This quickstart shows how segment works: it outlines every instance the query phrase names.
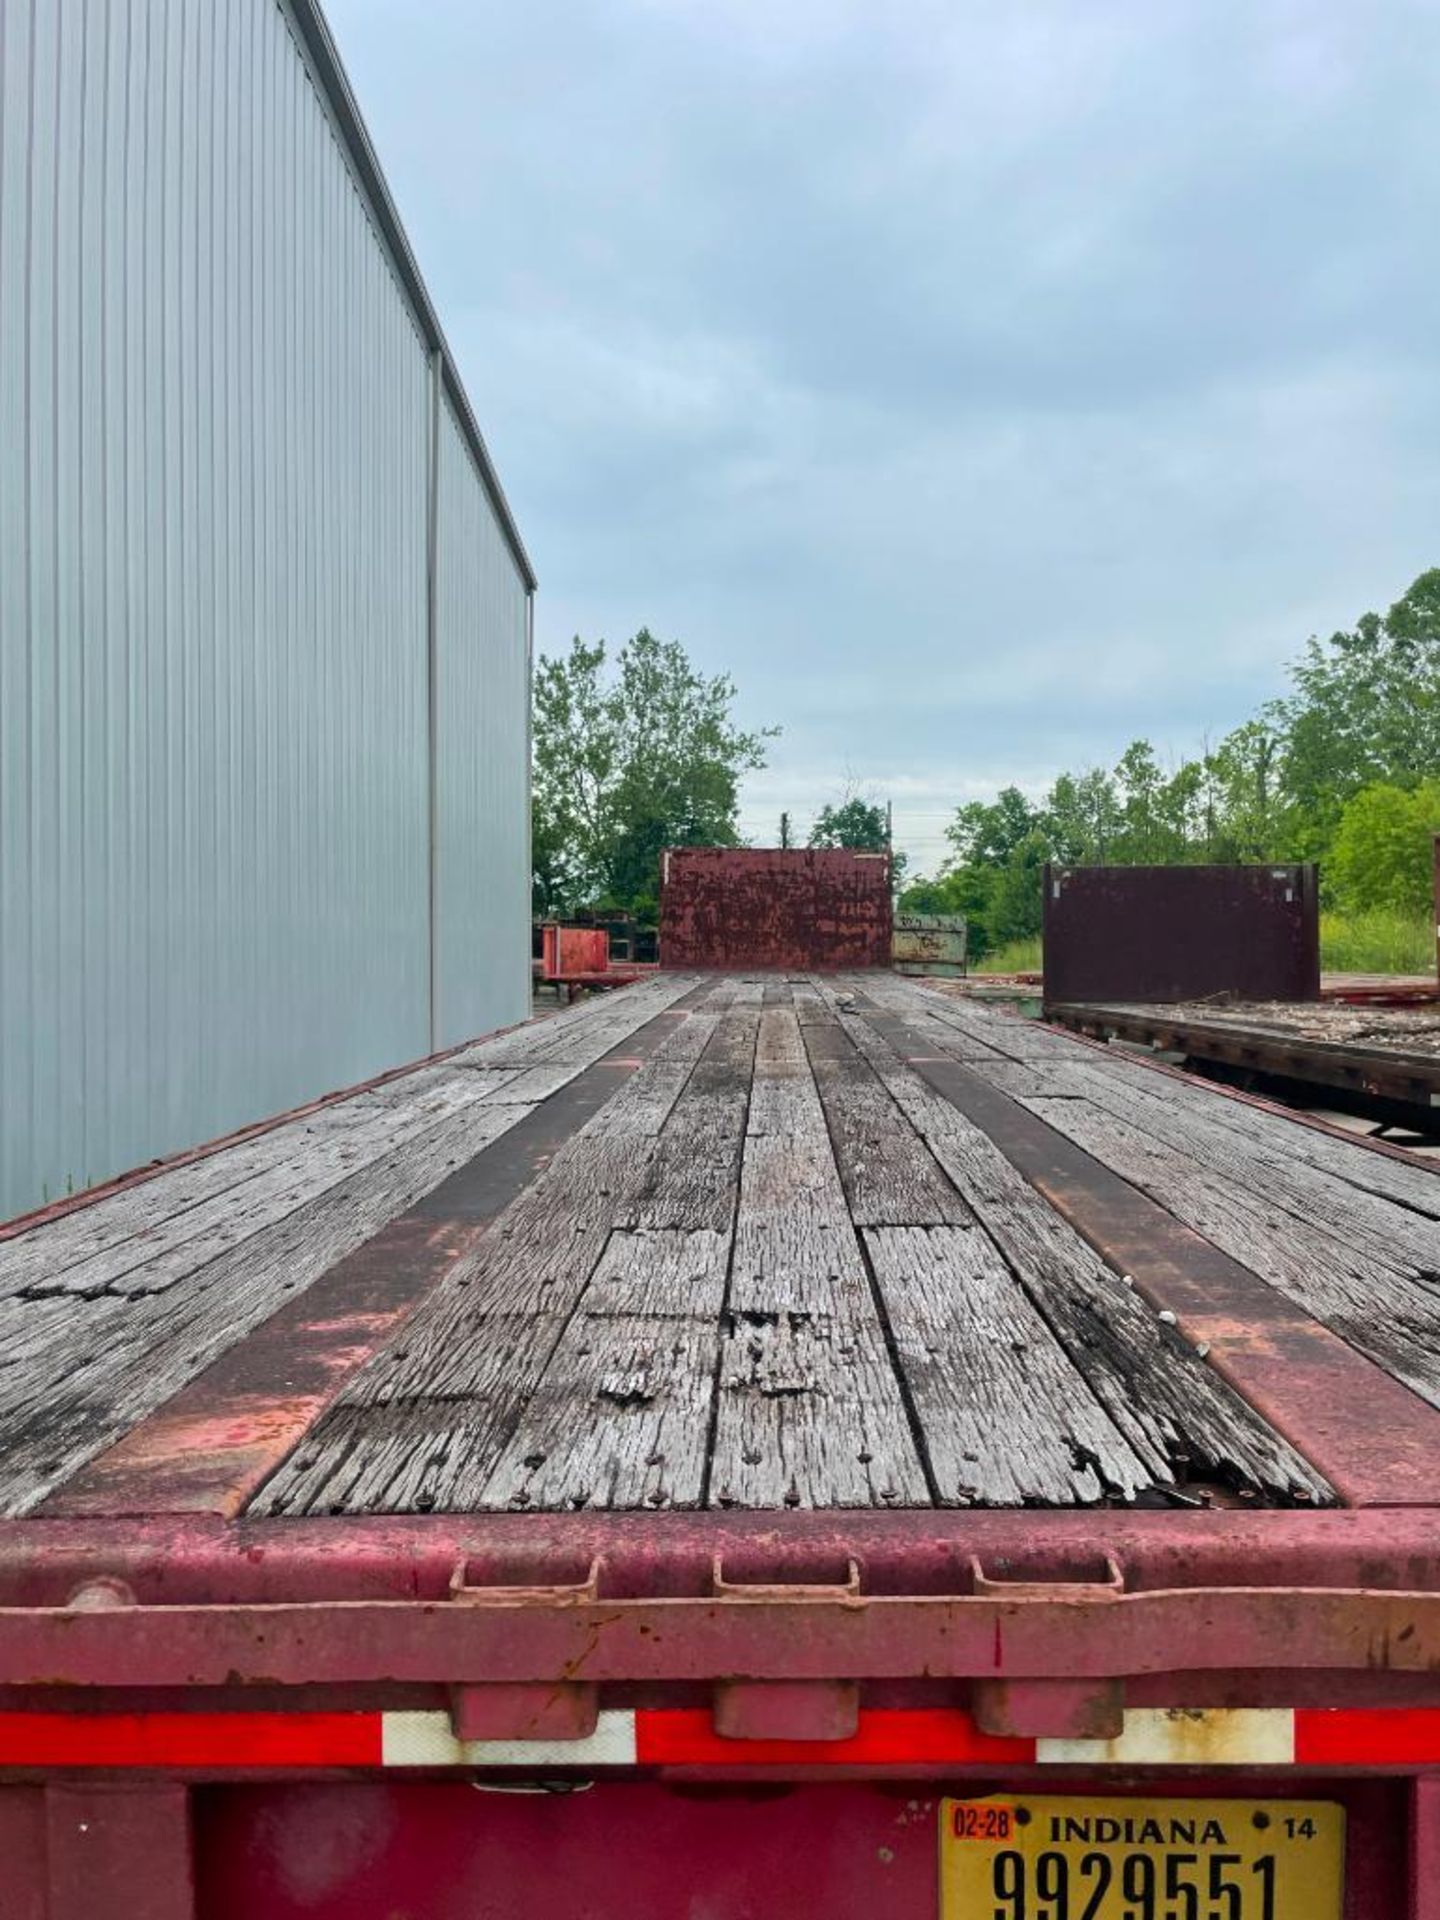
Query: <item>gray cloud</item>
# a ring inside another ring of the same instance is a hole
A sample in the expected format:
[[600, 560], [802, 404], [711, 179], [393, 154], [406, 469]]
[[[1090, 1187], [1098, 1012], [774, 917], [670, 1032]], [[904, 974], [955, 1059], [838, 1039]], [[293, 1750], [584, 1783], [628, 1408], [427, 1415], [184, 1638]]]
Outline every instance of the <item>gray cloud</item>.
[[1109, 760], [1139, 731], [1176, 753], [1232, 726], [1271, 691], [1302, 641], [1388, 599], [1440, 554], [1440, 273], [1433, 246], [1440, 154], [1433, 100], [1440, 16], [1429, 0], [1023, 0], [926, 0], [886, 7], [833, 0], [558, 0], [522, 8], [453, 0], [330, 0], [337, 37], [541, 574], [540, 645], [652, 624], [740, 682], [747, 718], [787, 729], [747, 800], [747, 825], [765, 835], [782, 805], [805, 818], [850, 777], [894, 793], [900, 838], [928, 863], [949, 805], [1011, 779], [1040, 787], [1063, 765]]

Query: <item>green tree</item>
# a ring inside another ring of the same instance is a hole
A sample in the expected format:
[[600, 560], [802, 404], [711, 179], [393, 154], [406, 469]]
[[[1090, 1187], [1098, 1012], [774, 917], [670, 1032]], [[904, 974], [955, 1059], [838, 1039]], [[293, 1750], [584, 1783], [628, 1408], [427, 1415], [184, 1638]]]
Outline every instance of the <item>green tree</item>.
[[889, 843], [886, 815], [883, 807], [852, 795], [837, 807], [825, 806], [816, 817], [808, 837], [811, 848], [848, 848], [883, 852]]
[[1120, 829], [1116, 845], [1116, 859], [1127, 864], [1155, 864], [1166, 860], [1167, 844], [1161, 806], [1164, 778], [1152, 744], [1140, 738], [1129, 745], [1114, 769], [1120, 804]]
[[1429, 780], [1410, 790], [1388, 784], [1375, 784], [1361, 789], [1346, 802], [1335, 833], [1331, 858], [1331, 878], [1339, 903], [1350, 912], [1389, 907], [1419, 915], [1428, 913], [1433, 891], [1433, 835], [1440, 830], [1440, 780]]
[[644, 628], [620, 648], [611, 667], [604, 642], [573, 641], [568, 655], [538, 661], [534, 689], [533, 816], [534, 893], [538, 911], [561, 914], [588, 905], [615, 907], [653, 921], [657, 910], [659, 858], [666, 845], [737, 845], [738, 788], [742, 773], [765, 765], [765, 744], [779, 729], [745, 732], [732, 719], [736, 688], [726, 676], [702, 676], [677, 641], [661, 641]]
[[1111, 775], [1102, 768], [1093, 768], [1078, 776], [1067, 773], [1059, 775], [1046, 800], [1043, 813], [1054, 859], [1066, 864], [1109, 864], [1122, 826], [1120, 807]]
[[1007, 861], [1012, 850], [1040, 825], [1040, 815], [1019, 789], [1012, 786], [1001, 790], [993, 804], [976, 801], [961, 805], [944, 833], [955, 850], [957, 864], [964, 865], [1002, 866]]
[[1043, 868], [1052, 855], [1049, 839], [1038, 825], [1011, 849], [1004, 864], [995, 871], [986, 904], [985, 925], [987, 947], [997, 947], [1013, 940], [1030, 938], [1041, 933], [1043, 912]]
[[1285, 741], [1267, 713], [1234, 729], [1205, 760], [1210, 802], [1206, 833], [1214, 858], [1229, 861], [1261, 861], [1281, 857], [1286, 847], [1287, 810], [1280, 786], [1280, 759]]
[[1293, 693], [1273, 709], [1285, 735], [1284, 784], [1295, 810], [1297, 847], [1307, 857], [1324, 856], [1347, 800], [1367, 785], [1386, 784], [1407, 788], [1440, 772], [1440, 568], [1421, 574], [1384, 616], [1365, 613], [1352, 630], [1334, 633], [1326, 643], [1313, 638], [1292, 670]]
[[[879, 852], [892, 849], [888, 810], [880, 804], [850, 792], [839, 806], [825, 806], [815, 818], [808, 842], [812, 848], [840, 847]], [[891, 850], [891, 889], [898, 895], [908, 866], [908, 855]]]
[[999, 868], [949, 864], [934, 878], [918, 878], [900, 891], [897, 904], [902, 911], [931, 914], [964, 915], [967, 921], [967, 943], [970, 960], [977, 960], [997, 944], [989, 932], [991, 908], [1000, 874]]

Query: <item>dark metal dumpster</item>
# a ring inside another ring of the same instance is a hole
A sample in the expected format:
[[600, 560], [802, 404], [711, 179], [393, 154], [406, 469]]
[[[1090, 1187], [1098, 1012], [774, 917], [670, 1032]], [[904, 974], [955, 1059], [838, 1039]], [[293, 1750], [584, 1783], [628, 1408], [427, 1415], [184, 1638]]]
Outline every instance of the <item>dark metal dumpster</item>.
[[1046, 866], [1044, 911], [1044, 993], [1047, 1004], [1099, 1002], [1174, 1002], [1226, 995], [1249, 1000], [1315, 1000], [1320, 988], [1317, 871], [1313, 865], [1092, 867]]

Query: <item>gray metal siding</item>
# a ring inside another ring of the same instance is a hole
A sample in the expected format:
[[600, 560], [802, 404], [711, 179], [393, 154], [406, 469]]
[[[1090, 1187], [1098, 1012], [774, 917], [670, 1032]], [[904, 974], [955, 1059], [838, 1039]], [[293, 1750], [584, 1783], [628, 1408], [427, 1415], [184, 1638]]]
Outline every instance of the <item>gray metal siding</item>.
[[[291, 13], [266, 0], [7, 0], [0, 7], [0, 1217], [426, 1052], [430, 1033], [427, 561], [433, 326], [386, 242]], [[492, 610], [529, 583], [470, 454], [468, 502], [453, 509], [493, 528], [472, 582], [476, 644]], [[524, 805], [525, 769], [509, 760], [505, 815]], [[523, 863], [523, 842], [486, 851], [497, 870]], [[510, 734], [524, 727], [524, 695], [506, 682]], [[456, 1006], [490, 1004], [458, 984]], [[496, 1019], [519, 1017], [513, 991]]]
[[528, 629], [526, 588], [507, 554], [500, 526], [478, 482], [474, 464], [447, 398], [441, 405], [438, 478], [437, 671], [437, 864], [436, 1045], [443, 1047], [476, 1032], [522, 1018], [530, 993], [528, 825]]

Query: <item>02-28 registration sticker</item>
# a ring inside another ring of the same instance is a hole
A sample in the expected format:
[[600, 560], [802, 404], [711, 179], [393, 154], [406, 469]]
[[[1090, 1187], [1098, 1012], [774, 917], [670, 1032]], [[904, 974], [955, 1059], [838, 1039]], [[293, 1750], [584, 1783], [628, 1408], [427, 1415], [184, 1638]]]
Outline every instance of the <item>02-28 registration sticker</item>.
[[940, 1864], [942, 1920], [1340, 1920], [1343, 1903], [1344, 1811], [1332, 1802], [1092, 1798], [1021, 1795], [941, 1802]]

